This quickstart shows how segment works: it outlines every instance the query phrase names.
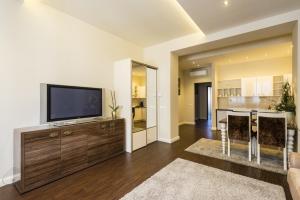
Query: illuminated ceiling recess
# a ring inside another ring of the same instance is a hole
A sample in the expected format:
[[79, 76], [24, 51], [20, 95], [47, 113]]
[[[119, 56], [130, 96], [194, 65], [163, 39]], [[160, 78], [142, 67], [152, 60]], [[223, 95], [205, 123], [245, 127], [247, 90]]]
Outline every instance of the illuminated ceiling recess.
[[177, 0], [178, 2], [184, 9], [188, 14], [201, 29], [206, 35], [212, 33], [244, 24], [265, 18], [273, 16], [291, 11], [300, 9], [300, 0]]
[[174, 2], [174, 4], [177, 8], [177, 9], [186, 20], [191, 26], [195, 28], [196, 31], [201, 33], [204, 36], [205, 35], [199, 27], [193, 20], [189, 15], [184, 9], [178, 2], [177, 0], [175, 1], [170, 0], [172, 1], [170, 2]]
[[132, 42], [142, 47], [147, 47], [191, 34], [202, 33], [198, 26], [176, 0], [103, 0], [99, 1], [93, 0], [40, 0], [49, 6], [90, 24], [100, 29], [113, 34], [121, 38]]

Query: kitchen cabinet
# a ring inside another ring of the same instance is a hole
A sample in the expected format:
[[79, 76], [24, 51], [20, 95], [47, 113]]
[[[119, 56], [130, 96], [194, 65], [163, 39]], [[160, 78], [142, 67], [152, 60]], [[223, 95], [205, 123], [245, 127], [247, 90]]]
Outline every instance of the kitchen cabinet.
[[264, 76], [262, 77], [254, 77], [242, 78], [241, 81], [241, 85], [242, 89], [241, 90], [242, 96], [273, 96], [273, 77], [271, 76]]
[[257, 96], [256, 93], [257, 95], [256, 91], [257, 85], [256, 77], [249, 77], [247, 78], [242, 78], [241, 81], [241, 90], [242, 96]]
[[232, 80], [223, 80], [218, 82], [218, 96], [221, 97], [237, 96], [241, 96], [241, 79], [236, 79]]
[[262, 77], [257, 77], [256, 84], [256, 95], [254, 96], [273, 96], [273, 77], [271, 76], [266, 76]]

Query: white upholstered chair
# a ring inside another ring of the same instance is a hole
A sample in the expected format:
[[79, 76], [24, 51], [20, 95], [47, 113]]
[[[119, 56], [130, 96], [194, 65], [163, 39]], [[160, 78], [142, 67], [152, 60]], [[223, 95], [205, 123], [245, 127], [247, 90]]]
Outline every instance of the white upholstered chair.
[[283, 166], [284, 170], [287, 170], [287, 147], [286, 149], [287, 143], [287, 125], [286, 114], [284, 113], [264, 113], [258, 112], [257, 115], [257, 162], [259, 165], [261, 161], [260, 150], [260, 146], [263, 145], [273, 146], [282, 148], [283, 154]]
[[234, 140], [248, 142], [248, 153], [249, 161], [251, 161], [251, 116], [251, 112], [228, 112], [227, 115], [227, 128], [228, 148], [228, 156], [232, 155], [231, 154], [230, 145], [231, 145], [231, 141]]

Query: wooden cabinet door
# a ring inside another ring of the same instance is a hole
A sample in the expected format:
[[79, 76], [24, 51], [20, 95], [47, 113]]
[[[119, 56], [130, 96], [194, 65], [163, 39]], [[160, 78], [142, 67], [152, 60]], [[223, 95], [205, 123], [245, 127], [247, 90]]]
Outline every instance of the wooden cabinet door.
[[61, 157], [62, 173], [63, 175], [67, 175], [75, 172], [82, 169], [86, 168], [88, 165], [88, 158], [87, 154], [88, 148], [88, 136], [89, 130], [83, 125], [76, 125], [72, 127], [72, 126], [65, 128], [62, 129], [61, 142]]
[[116, 154], [120, 153], [124, 151], [125, 126], [125, 124], [124, 120], [118, 120], [120, 119], [116, 120], [104, 122], [99, 123], [89, 127], [88, 146], [88, 161], [89, 165], [97, 163], [102, 161]]
[[108, 128], [108, 123], [106, 122], [101, 122], [100, 124], [98, 123], [94, 125], [89, 127], [88, 144], [88, 161], [89, 165], [91, 165], [97, 163], [106, 159], [108, 154], [108, 145], [106, 141], [107, 134]]
[[48, 131], [31, 132], [27, 133], [23, 135], [24, 152], [23, 156], [23, 170], [22, 177], [24, 190], [27, 191], [57, 179], [61, 176], [60, 169], [61, 171], [61, 156], [60, 139], [61, 135], [59, 130], [46, 130]]
[[109, 124], [109, 129], [107, 137], [108, 139], [108, 152], [110, 157], [116, 154], [118, 154], [124, 152], [125, 140], [125, 123], [124, 119], [117, 119], [119, 120], [110, 121]]

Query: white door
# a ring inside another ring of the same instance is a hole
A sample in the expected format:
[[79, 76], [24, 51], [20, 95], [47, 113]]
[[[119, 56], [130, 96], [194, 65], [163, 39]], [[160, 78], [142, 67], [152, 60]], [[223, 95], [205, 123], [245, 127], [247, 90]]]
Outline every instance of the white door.
[[252, 77], [248, 78], [242, 78], [241, 81], [241, 90], [242, 96], [257, 96], [257, 82], [256, 77]]
[[157, 122], [157, 76], [157, 72], [155, 69], [147, 68], [147, 105], [146, 103], [147, 111], [146, 110], [147, 119], [146, 117], [147, 123], [147, 143], [149, 143], [155, 141], [156, 141], [157, 135], [156, 131], [152, 131], [154, 127], [156, 130]]

